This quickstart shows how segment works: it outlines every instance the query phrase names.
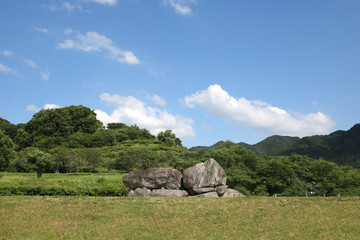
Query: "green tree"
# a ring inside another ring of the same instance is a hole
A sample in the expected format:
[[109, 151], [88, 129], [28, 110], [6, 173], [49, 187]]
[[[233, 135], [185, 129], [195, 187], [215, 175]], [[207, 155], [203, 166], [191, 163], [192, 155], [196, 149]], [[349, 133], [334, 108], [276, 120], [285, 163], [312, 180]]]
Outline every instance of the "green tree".
[[19, 128], [21, 129], [18, 129], [17, 133], [14, 139], [16, 146], [17, 150], [21, 150], [31, 146], [31, 145], [33, 141], [29, 133], [24, 130], [26, 129], [23, 128]]
[[122, 123], [110, 123], [108, 124], [107, 125], [107, 129], [112, 130], [119, 129], [128, 128], [128, 126], [126, 124]]
[[53, 166], [53, 160], [51, 154], [43, 152], [37, 149], [35, 149], [29, 153], [27, 157], [27, 162], [33, 165], [33, 169], [37, 172], [37, 177], [40, 178], [44, 172], [49, 171]]
[[0, 171], [6, 171], [10, 164], [10, 162], [14, 157], [15, 152], [14, 149], [14, 144], [10, 137], [6, 135], [4, 131], [0, 130]]
[[344, 173], [342, 168], [338, 166], [334, 163], [320, 159], [315, 161], [314, 162], [310, 171], [313, 173], [313, 179], [315, 190], [318, 194], [336, 195], [340, 193], [339, 188], [344, 182]]
[[72, 134], [77, 132], [88, 133], [92, 134], [102, 126], [102, 123], [96, 119], [96, 113], [89, 108], [80, 105], [78, 106], [72, 106], [54, 109], [43, 109], [38, 112], [34, 114], [33, 118], [27, 123], [25, 127], [25, 131], [31, 135], [35, 142], [40, 139], [44, 137], [54, 137], [58, 144], [62, 142]]
[[13, 141], [16, 134], [17, 130], [17, 126], [2, 118], [0, 118], [0, 130], [2, 130], [4, 131], [6, 135], [10, 136], [10, 137]]
[[157, 138], [159, 140], [165, 143], [170, 146], [181, 147], [183, 147], [181, 140], [178, 138], [176, 136], [172, 131], [173, 130], [167, 130], [164, 132], [162, 131], [158, 133]]
[[87, 164], [88, 170], [90, 172], [95, 172], [95, 169], [101, 166], [103, 162], [103, 161], [100, 149], [96, 149], [92, 148], [93, 149], [87, 149], [82, 151], [82, 156], [85, 160]]
[[115, 168], [119, 170], [128, 171], [132, 171], [138, 169], [144, 169], [152, 167], [158, 167], [158, 160], [155, 156], [155, 155], [148, 147], [140, 145], [134, 145], [134, 146], [126, 148], [125, 150], [119, 152], [119, 155], [115, 163]]
[[57, 173], [66, 173], [70, 172], [71, 168], [71, 163], [73, 159], [73, 155], [69, 149], [63, 146], [59, 146], [55, 148], [52, 148], [50, 151], [54, 161], [53, 167], [54, 165], [54, 172]]

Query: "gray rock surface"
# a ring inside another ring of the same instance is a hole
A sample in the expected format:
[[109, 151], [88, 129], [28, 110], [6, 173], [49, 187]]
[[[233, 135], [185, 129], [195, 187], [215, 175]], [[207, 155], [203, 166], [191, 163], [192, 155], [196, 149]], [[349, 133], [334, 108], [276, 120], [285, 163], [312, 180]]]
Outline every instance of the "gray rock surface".
[[246, 197], [246, 196], [239, 192], [233, 189], [228, 188], [224, 194], [223, 197]]
[[215, 188], [216, 191], [219, 196], [223, 196], [224, 194], [228, 188], [228, 186], [226, 185], [222, 185], [224, 186], [219, 186]]
[[194, 166], [188, 168], [184, 170], [183, 183], [185, 188], [190, 189], [201, 188], [214, 187], [222, 185], [226, 185], [227, 176], [223, 168], [214, 159], [210, 158], [209, 160], [204, 163], [199, 163]]
[[210, 192], [197, 195], [190, 196], [193, 197], [219, 197], [219, 195], [214, 191], [215, 192]]
[[176, 189], [180, 188], [182, 175], [180, 171], [175, 169], [167, 168], [151, 168], [144, 170], [137, 170], [129, 173], [124, 176], [123, 179], [124, 184], [131, 189], [141, 188], [156, 189], [164, 188], [169, 189]]
[[150, 197], [187, 197], [188, 195], [188, 193], [186, 191], [182, 190], [164, 189], [153, 189], [150, 194]]
[[149, 197], [151, 190], [144, 188], [137, 188], [134, 190], [130, 190], [127, 195], [127, 196], [132, 197]]
[[134, 195], [134, 190], [129, 190], [129, 191], [126, 196], [129, 197], [133, 197]]

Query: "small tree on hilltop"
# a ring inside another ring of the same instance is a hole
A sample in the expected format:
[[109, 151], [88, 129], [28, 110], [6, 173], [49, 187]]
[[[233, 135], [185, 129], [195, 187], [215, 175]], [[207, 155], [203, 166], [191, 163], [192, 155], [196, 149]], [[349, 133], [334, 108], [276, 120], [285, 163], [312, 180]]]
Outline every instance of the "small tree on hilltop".
[[166, 143], [167, 145], [172, 146], [179, 147], [183, 147], [181, 140], [178, 138], [176, 136], [173, 132], [172, 134], [172, 130], [167, 130], [164, 132], [162, 131], [158, 133], [157, 138], [159, 140]]

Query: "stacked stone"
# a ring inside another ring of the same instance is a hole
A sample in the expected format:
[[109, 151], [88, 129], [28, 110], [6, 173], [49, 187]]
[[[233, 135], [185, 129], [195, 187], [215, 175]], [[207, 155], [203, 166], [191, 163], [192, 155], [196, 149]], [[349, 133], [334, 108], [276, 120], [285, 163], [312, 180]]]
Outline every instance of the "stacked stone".
[[245, 196], [235, 190], [229, 188], [226, 184], [227, 176], [224, 170], [216, 160], [211, 158], [204, 163], [199, 163], [194, 166], [188, 168], [184, 170], [184, 174], [183, 183], [185, 189], [186, 187], [191, 197], [238, 197]]
[[180, 190], [181, 184], [181, 180], [182, 176], [181, 172], [175, 169], [167, 168], [149, 168], [151, 169], [133, 171], [124, 176], [123, 179], [124, 184], [131, 189], [126, 196], [133, 197], [185, 197], [189, 195], [185, 190]]
[[181, 172], [175, 169], [167, 168], [152, 168], [144, 170], [139, 170], [131, 172], [123, 177], [124, 184], [131, 189], [127, 195], [131, 197], [182, 197], [190, 196], [193, 197], [244, 197], [244, 195], [235, 190], [228, 188], [226, 184], [227, 176], [223, 168], [213, 159], [211, 158], [204, 163], [197, 164], [184, 170], [183, 182]]

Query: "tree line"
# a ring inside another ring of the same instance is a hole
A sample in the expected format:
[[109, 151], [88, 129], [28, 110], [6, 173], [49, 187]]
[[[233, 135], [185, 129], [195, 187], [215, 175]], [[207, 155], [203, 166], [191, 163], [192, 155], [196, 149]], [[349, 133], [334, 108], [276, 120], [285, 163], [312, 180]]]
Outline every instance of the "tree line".
[[137, 169], [143, 169], [153, 167], [170, 167], [182, 170], [197, 163], [206, 161], [210, 157], [216, 159], [225, 170], [228, 176], [228, 185], [247, 195], [271, 195], [275, 194], [292, 196], [297, 195], [360, 195], [360, 170], [347, 166], [341, 166], [323, 159], [315, 159], [302, 155], [294, 154], [286, 156], [280, 156], [258, 155], [254, 152], [230, 141], [221, 142], [209, 148], [190, 151], [183, 147], [180, 139], [170, 130], [160, 132], [157, 136], [153, 136], [147, 129], [141, 129], [135, 125], [131, 126], [121, 123], [110, 123], [105, 129], [101, 122], [97, 120], [95, 112], [88, 108], [80, 105], [56, 109], [41, 110], [26, 124], [13, 125], [4, 119], [0, 119], [0, 171], [27, 172], [37, 172], [39, 178], [45, 172], [63, 173], [82, 172], [127, 172]]

